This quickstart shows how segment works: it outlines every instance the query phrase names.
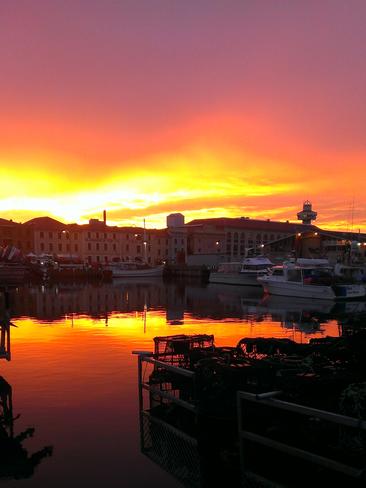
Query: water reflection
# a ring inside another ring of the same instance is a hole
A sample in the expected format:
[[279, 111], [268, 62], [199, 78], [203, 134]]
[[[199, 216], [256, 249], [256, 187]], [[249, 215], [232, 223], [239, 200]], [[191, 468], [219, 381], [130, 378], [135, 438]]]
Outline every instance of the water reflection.
[[13, 413], [12, 394], [12, 387], [4, 378], [0, 376], [0, 479], [19, 479], [30, 478], [34, 473], [36, 467], [40, 464], [43, 459], [52, 455], [52, 447], [48, 446], [30, 454], [27, 449], [23, 445], [24, 441], [34, 436], [35, 428], [28, 428], [15, 435], [14, 424], [20, 415], [14, 417]]
[[[20, 415], [14, 416], [13, 411], [13, 393], [11, 385], [6, 381], [4, 377], [0, 376], [0, 479], [19, 479], [30, 478], [34, 473], [35, 468], [39, 465], [44, 458], [52, 455], [52, 446], [47, 446], [31, 454], [27, 450], [22, 443], [34, 435], [35, 428], [27, 428], [19, 433], [15, 434], [14, 424]], [[11, 320], [10, 297], [8, 292], [4, 290], [3, 297], [3, 308], [0, 319], [0, 359], [11, 360], [11, 348], [10, 333], [11, 327], [16, 325]]]
[[[11, 290], [9, 297], [12, 312], [6, 316], [7, 305], [4, 294], [0, 294], [1, 339], [0, 356], [11, 361], [1, 361], [0, 372], [16, 392], [16, 404], [19, 411], [27, 413], [37, 427], [37, 436], [26, 441], [30, 450], [38, 452], [51, 441], [58, 448], [50, 461], [44, 463], [27, 482], [28, 487], [65, 487], [73, 478], [75, 486], [122, 486], [121, 471], [131, 477], [124, 486], [137, 487], [148, 484], [162, 488], [177, 486], [177, 482], [141, 455], [138, 434], [136, 363], [130, 352], [134, 349], [147, 350], [152, 349], [154, 336], [177, 334], [214, 334], [217, 346], [234, 345], [243, 337], [284, 337], [306, 342], [311, 338], [329, 335], [340, 335], [340, 324], [349, 316], [351, 306], [358, 317], [365, 308], [365, 302], [340, 305], [326, 302], [263, 297], [260, 289], [214, 285], [205, 286], [179, 283], [164, 283], [159, 280], [143, 280], [100, 285], [89, 284], [25, 287]], [[178, 431], [174, 431], [170, 438], [172, 442], [184, 444]], [[16, 422], [19, 430], [26, 431], [27, 427], [23, 417]], [[165, 444], [159, 440], [154, 445], [161, 454]], [[196, 458], [201, 473], [204, 468], [201, 458]], [[152, 435], [160, 430], [156, 421]], [[167, 459], [170, 466], [176, 461]]]
[[[193, 321], [228, 322], [233, 321], [255, 323], [278, 323], [284, 328], [297, 330], [307, 334], [326, 332], [328, 322], [352, 314], [361, 314], [366, 312], [366, 301], [337, 303], [329, 301], [269, 296], [263, 296], [262, 291], [257, 288], [216, 285], [201, 286], [178, 284], [165, 284], [159, 280], [147, 280], [149, 281], [98, 285], [59, 285], [51, 287], [24, 287], [12, 291], [13, 311], [14, 318], [33, 317], [39, 322], [51, 323], [69, 318], [72, 324], [75, 318], [86, 315], [95, 320], [102, 320], [107, 327], [110, 317], [117, 313], [129, 314], [136, 313], [141, 314], [145, 332], [149, 325], [149, 312], [160, 312], [161, 319], [165, 315], [165, 323], [174, 326], [185, 326]], [[2, 327], [1, 344], [1, 353], [6, 354], [6, 342], [10, 333], [6, 327]], [[4, 303], [0, 303], [0, 307], [4, 308]]]

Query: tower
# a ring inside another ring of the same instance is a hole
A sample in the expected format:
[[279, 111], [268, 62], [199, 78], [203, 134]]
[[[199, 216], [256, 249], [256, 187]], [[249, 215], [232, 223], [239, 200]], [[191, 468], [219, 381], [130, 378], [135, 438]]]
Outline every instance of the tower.
[[303, 210], [297, 213], [297, 216], [298, 220], [302, 220], [303, 225], [311, 225], [312, 220], [316, 220], [317, 214], [317, 212], [313, 211], [311, 202], [307, 199], [303, 204]]

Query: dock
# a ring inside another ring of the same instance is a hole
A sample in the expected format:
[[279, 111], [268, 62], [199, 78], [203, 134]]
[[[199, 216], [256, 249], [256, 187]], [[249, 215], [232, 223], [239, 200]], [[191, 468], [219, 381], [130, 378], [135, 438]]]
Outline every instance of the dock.
[[212, 335], [158, 337], [154, 339], [154, 352], [138, 351], [138, 380], [141, 451], [187, 487], [209, 487], [225, 483], [229, 486], [305, 487], [316, 480], [327, 485], [357, 487], [364, 486], [366, 481], [366, 328], [361, 327], [338, 338], [317, 339], [307, 344], [297, 344], [287, 339], [242, 339], [236, 346], [216, 347]]

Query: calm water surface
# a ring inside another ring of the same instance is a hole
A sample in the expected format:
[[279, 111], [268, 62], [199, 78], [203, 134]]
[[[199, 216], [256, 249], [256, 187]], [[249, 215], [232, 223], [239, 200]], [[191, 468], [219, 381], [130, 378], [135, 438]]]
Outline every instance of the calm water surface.
[[[158, 486], [162, 488], [180, 486], [178, 482], [140, 453], [139, 438], [136, 357], [130, 353], [134, 349], [152, 350], [152, 338], [158, 335], [205, 333], [214, 334], [216, 345], [235, 345], [241, 337], [285, 337], [308, 343], [310, 338], [339, 334], [338, 318], [365, 309], [365, 302], [336, 305], [327, 302], [263, 297], [260, 289], [214, 285], [207, 286], [174, 284], [165, 284], [159, 281], [119, 283], [97, 286], [93, 285], [22, 288], [11, 291], [11, 307], [12, 323], [17, 327], [11, 327], [11, 360], [1, 359], [0, 373], [12, 387], [13, 417], [20, 415], [14, 422], [15, 436], [30, 427], [35, 427], [33, 437], [23, 440], [22, 445], [29, 456], [47, 446], [53, 446], [52, 456], [43, 458], [33, 471], [30, 465], [18, 462], [5, 482], [8, 487], [64, 487], [68, 486], [109, 487], [133, 487]], [[3, 311], [5, 302], [1, 296]], [[23, 479], [14, 480], [17, 475]]]

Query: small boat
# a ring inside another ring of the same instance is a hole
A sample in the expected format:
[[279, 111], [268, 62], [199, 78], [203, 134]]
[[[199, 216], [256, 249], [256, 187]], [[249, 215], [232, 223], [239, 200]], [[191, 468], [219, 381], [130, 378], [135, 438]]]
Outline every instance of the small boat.
[[364, 285], [359, 283], [345, 282], [337, 278], [327, 260], [321, 259], [299, 259], [291, 262], [285, 262], [282, 267], [274, 267], [272, 271], [267, 275], [259, 277], [258, 280], [262, 285], [266, 293], [273, 295], [281, 295], [295, 297], [302, 297], [331, 300], [344, 299], [354, 299], [366, 297], [366, 289]]
[[112, 271], [112, 278], [147, 277], [158, 277], [163, 275], [164, 265], [161, 265], [153, 267], [143, 263], [133, 262], [121, 262], [117, 263], [114, 263], [108, 266], [108, 269]]
[[215, 283], [237, 285], [243, 285], [258, 286], [262, 285], [257, 280], [258, 277], [268, 274], [269, 269], [273, 266], [273, 263], [265, 256], [246, 257], [241, 263], [221, 263], [218, 268], [217, 272], [211, 272], [209, 278], [209, 283]]

